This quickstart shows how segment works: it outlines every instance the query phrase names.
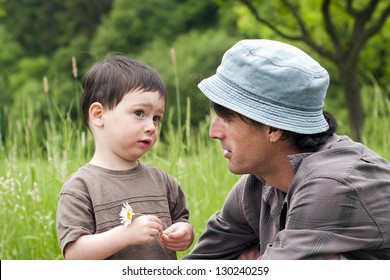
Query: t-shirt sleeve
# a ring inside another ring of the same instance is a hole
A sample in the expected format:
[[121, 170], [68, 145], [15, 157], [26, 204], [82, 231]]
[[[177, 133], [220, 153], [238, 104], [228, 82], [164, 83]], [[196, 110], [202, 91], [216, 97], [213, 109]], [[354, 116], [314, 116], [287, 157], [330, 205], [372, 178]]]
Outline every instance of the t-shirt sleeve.
[[167, 177], [167, 193], [170, 213], [172, 221], [172, 223], [183, 222], [189, 222], [189, 216], [190, 214], [188, 209], [187, 208], [185, 195], [181, 188], [175, 180], [167, 174], [165, 173]]
[[95, 230], [94, 216], [91, 202], [89, 198], [88, 191], [82, 180], [76, 176], [71, 176], [64, 184], [59, 197], [58, 206], [56, 216], [56, 220], [57, 236], [63, 256], [64, 254], [64, 250], [67, 244], [78, 239], [81, 235], [93, 234]]

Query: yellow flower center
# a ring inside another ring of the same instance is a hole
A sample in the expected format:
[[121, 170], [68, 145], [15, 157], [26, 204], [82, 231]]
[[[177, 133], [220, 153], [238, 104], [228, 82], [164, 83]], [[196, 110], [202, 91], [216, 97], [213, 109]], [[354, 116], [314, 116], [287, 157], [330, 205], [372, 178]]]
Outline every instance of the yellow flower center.
[[127, 214], [127, 219], [130, 220], [131, 218], [131, 211], [128, 211]]

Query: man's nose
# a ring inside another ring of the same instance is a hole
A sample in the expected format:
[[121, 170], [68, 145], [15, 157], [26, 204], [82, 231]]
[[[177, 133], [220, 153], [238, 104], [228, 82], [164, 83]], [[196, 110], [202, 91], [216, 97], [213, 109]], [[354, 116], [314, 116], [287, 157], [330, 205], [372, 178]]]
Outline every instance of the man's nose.
[[209, 133], [209, 137], [212, 138], [217, 139], [221, 139], [222, 135], [222, 125], [221, 127], [222, 118], [217, 115], [215, 115], [210, 125]]

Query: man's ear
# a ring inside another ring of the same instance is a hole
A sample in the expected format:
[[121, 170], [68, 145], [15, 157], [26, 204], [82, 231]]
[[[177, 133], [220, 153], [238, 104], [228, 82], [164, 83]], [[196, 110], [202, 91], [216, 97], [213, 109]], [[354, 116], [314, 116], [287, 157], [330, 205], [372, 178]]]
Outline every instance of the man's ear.
[[105, 109], [103, 105], [99, 102], [95, 102], [91, 104], [89, 108], [89, 120], [91, 124], [92, 125], [96, 127], [103, 127], [104, 125], [104, 113]]
[[277, 142], [283, 135], [283, 130], [277, 128], [271, 127], [269, 127], [268, 133], [268, 137], [270, 142], [273, 143]]

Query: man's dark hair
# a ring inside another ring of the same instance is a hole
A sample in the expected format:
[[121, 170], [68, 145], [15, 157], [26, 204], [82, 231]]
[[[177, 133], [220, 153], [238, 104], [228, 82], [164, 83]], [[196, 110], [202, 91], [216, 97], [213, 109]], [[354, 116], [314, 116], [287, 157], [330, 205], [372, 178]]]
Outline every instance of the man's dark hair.
[[[330, 112], [324, 111], [323, 113], [325, 118], [329, 125], [329, 129], [327, 131], [315, 134], [301, 134], [289, 131], [283, 130], [283, 135], [281, 140], [286, 140], [291, 141], [303, 152], [315, 152], [318, 148], [324, 144], [329, 137], [330, 137], [337, 131], [338, 125], [336, 120]], [[218, 104], [212, 102], [211, 106], [217, 115], [227, 120], [232, 118], [237, 115], [244, 121], [249, 124], [258, 125], [263, 125], [263, 124], [248, 118], [236, 112]]]
[[337, 131], [338, 125], [336, 120], [330, 112], [324, 111], [323, 113], [326, 120], [328, 122], [329, 128], [327, 131], [315, 134], [301, 134], [293, 132], [288, 131], [284, 131], [282, 139], [290, 140], [294, 142], [297, 147], [303, 152], [315, 152], [318, 148], [324, 144], [329, 137], [330, 137]]

